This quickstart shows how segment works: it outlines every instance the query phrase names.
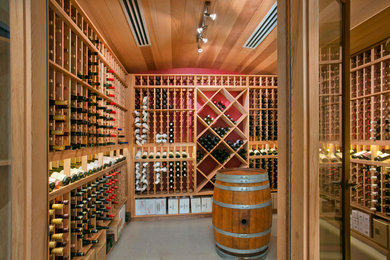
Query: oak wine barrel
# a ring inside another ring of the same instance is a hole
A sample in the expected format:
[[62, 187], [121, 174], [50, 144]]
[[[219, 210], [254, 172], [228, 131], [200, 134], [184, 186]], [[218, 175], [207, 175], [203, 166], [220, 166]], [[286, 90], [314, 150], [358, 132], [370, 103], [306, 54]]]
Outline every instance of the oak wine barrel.
[[272, 202], [267, 171], [260, 169], [240, 168], [222, 169], [217, 173], [216, 178], [213, 199], [212, 219], [217, 253], [224, 258], [249, 259], [263, 259], [267, 255], [270, 238], [272, 222]]

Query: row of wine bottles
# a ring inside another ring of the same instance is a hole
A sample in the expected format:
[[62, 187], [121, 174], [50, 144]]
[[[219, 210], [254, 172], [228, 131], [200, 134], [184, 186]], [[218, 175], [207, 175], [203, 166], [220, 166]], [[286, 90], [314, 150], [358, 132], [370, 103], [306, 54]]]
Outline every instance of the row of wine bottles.
[[146, 162], [142, 163], [136, 162], [135, 165], [135, 189], [138, 194], [142, 194], [143, 192], [154, 193], [158, 191], [171, 191], [178, 190], [182, 188], [186, 189], [188, 184], [191, 180], [186, 178], [189, 177], [190, 171], [188, 167], [193, 167], [192, 162], [182, 161], [159, 161], [151, 163]]
[[103, 165], [99, 165], [98, 159], [90, 160], [87, 163], [86, 171], [84, 171], [81, 162], [77, 163], [71, 164], [71, 167], [69, 175], [65, 174], [64, 170], [64, 166], [59, 163], [52, 163], [55, 165], [49, 171], [49, 191], [60, 188], [69, 184], [98, 172], [106, 168], [114, 165], [127, 159], [123, 155], [119, 155], [121, 156], [110, 158], [112, 157], [103, 157]]
[[188, 156], [187, 152], [185, 151], [179, 151], [173, 152], [174, 151], [165, 152], [167, 151], [161, 152], [155, 152], [157, 153], [151, 152], [145, 152], [147, 151], [142, 152], [142, 150], [137, 150], [135, 157], [136, 160], [145, 159], [161, 159], [171, 158], [169, 159], [176, 158], [187, 158]]
[[273, 155], [277, 155], [278, 153], [277, 149], [274, 147], [269, 148], [265, 147], [262, 147], [262, 149], [250, 149], [249, 152], [249, 156], [258, 156]]
[[149, 101], [147, 105], [149, 109], [164, 109], [162, 110], [169, 109], [169, 110], [176, 109], [193, 109], [194, 105], [194, 91], [191, 89], [176, 89], [156, 88], [151, 89], [142, 89], [144, 90], [136, 89], [135, 92], [135, 109], [141, 109], [141, 104], [140, 102], [141, 98], [148, 97]]
[[356, 152], [353, 148], [350, 152], [351, 156], [352, 159], [371, 160], [372, 158], [376, 161], [386, 161], [390, 159], [390, 150], [386, 149], [382, 149], [382, 151], [377, 151], [376, 155], [373, 157], [372, 151], [368, 150], [362, 150], [358, 152]]
[[272, 189], [277, 189], [278, 172], [277, 159], [275, 158], [262, 158], [260, 159], [249, 159], [249, 167], [251, 168], [264, 169], [267, 171], [269, 177], [270, 187]]
[[[82, 248], [91, 244], [96, 244], [100, 242], [95, 235], [102, 229], [108, 229], [107, 221], [110, 221], [116, 216], [110, 213], [114, 205], [118, 204], [118, 177], [121, 171], [116, 171], [105, 175], [83, 186], [71, 191], [71, 201], [56, 201], [50, 204], [49, 213], [49, 227], [50, 235], [49, 246], [51, 255], [59, 255], [64, 256], [66, 252], [64, 250], [66, 245], [70, 243], [72, 253], [70, 257], [84, 256], [85, 253]], [[75, 236], [69, 236], [70, 231]]]

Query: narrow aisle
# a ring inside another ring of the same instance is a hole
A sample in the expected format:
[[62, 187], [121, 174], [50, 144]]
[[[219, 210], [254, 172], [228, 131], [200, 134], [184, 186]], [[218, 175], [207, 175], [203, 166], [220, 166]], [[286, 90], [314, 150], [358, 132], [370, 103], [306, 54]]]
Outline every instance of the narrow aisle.
[[[205, 260], [216, 260], [221, 259], [217, 254], [215, 250], [211, 224], [212, 218], [194, 218], [190, 219], [179, 219], [148, 221], [142, 221], [132, 222], [125, 227], [117, 245], [113, 249], [107, 260], [119, 260], [123, 259], [138, 260], [155, 260], [159, 259], [168, 260], [196, 260], [200, 259]], [[276, 259], [276, 232], [277, 220], [276, 215], [273, 215], [273, 223], [270, 242], [270, 249], [267, 259]]]

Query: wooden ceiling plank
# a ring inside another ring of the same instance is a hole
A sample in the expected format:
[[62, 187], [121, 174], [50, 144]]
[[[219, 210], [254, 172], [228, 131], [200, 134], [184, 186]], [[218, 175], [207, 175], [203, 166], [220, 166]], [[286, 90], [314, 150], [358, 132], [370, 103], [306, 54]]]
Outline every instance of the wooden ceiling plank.
[[249, 54], [237, 67], [233, 68], [234, 70], [238, 70], [242, 72], [252, 71], [262, 60], [269, 56], [269, 54], [274, 52], [274, 51], [278, 49], [276, 48], [277, 44], [277, 30], [275, 27], [271, 32], [265, 39], [256, 49], [256, 50]]
[[268, 68], [269, 67], [277, 61], [277, 50], [272, 51], [274, 52], [268, 53], [267, 52], [267, 57], [266, 57], [257, 63], [257, 66], [252, 68], [252, 70], [248, 70], [245, 72], [243, 73], [248, 74], [276, 74], [276, 70], [274, 71], [268, 71], [264, 68]]
[[[244, 62], [248, 63], [252, 62], [257, 55], [258, 55], [262, 45], [267, 44], [266, 41], [268, 37], [254, 50], [242, 47], [245, 43], [252, 34], [261, 21], [262, 21], [271, 8], [275, 4], [275, 0], [263, 0], [254, 13], [240, 35], [232, 49], [222, 64], [220, 68], [223, 69], [227, 69], [235, 71], [239, 68], [238, 65]], [[276, 50], [277, 45], [273, 46]], [[236, 66], [232, 66], [234, 63]]]
[[124, 15], [119, 0], [95, 0], [92, 5], [90, 0], [78, 0], [79, 3], [104, 37], [119, 59], [126, 68], [129, 73], [137, 68], [141, 68], [146, 69], [146, 64], [140, 51], [133, 38], [130, 28]]
[[212, 67], [214, 62], [228, 37], [231, 30], [245, 5], [245, 1], [239, 0], [233, 0], [231, 1], [217, 1], [215, 4], [215, 11], [217, 14], [217, 19], [214, 21], [208, 21], [209, 26], [206, 32], [206, 38], [208, 38], [208, 43], [203, 45], [204, 52], [202, 54], [196, 67]]
[[146, 22], [149, 33], [151, 45], [151, 49], [156, 69], [163, 69], [172, 67], [172, 47], [171, 20], [171, 11], [170, 0], [142, 0], [142, 8], [143, 8]]
[[240, 13], [239, 17], [234, 24], [226, 40], [223, 45], [223, 47], [219, 53], [217, 58], [214, 62], [213, 68], [220, 68], [224, 61], [231, 51], [233, 46], [234, 46], [245, 28], [249, 22], [259, 6], [264, 2], [260, 1], [246, 0], [245, 5]]

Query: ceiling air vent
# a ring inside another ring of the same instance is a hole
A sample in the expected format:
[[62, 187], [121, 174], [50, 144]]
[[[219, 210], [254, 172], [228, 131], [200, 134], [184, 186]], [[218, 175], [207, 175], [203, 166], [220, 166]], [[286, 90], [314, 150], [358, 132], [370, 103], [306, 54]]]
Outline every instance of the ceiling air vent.
[[255, 49], [268, 35], [275, 27], [277, 24], [277, 3], [275, 3], [271, 8], [264, 18], [259, 24], [255, 30], [244, 45], [243, 48], [248, 48]]
[[146, 26], [142, 8], [138, 0], [121, 0], [122, 6], [128, 22], [132, 31], [134, 38], [136, 41], [139, 47], [148, 46], [150, 45], [150, 41], [148, 33]]

